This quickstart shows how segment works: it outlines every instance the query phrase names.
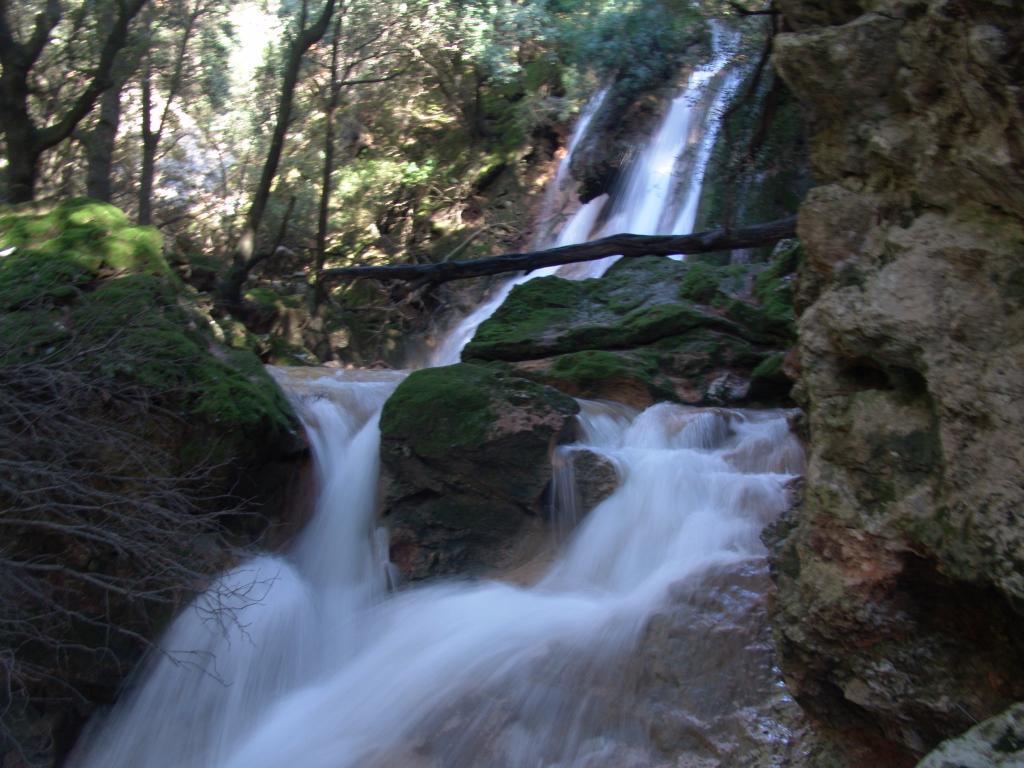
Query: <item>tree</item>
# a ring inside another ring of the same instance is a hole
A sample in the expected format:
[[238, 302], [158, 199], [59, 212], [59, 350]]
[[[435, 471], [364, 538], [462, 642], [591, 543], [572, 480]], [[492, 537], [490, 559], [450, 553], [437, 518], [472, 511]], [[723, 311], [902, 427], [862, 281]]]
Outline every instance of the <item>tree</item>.
[[173, 9], [169, 21], [178, 26], [178, 38], [173, 47], [174, 54], [170, 64], [170, 72], [159, 120], [154, 124], [153, 117], [154, 61], [159, 55], [152, 42], [147, 47], [146, 58], [141, 85], [142, 97], [142, 118], [141, 122], [142, 150], [141, 174], [139, 180], [137, 220], [141, 224], [152, 224], [152, 198], [155, 179], [157, 153], [175, 101], [182, 89], [184, 76], [190, 64], [189, 45], [196, 35], [202, 17], [212, 10], [212, 4], [206, 0], [185, 0]]
[[[141, 46], [136, 42], [125, 47], [115, 66], [111, 86], [102, 94], [94, 127], [88, 131], [77, 130], [74, 134], [84, 146], [86, 155], [86, 193], [89, 197], [109, 203], [113, 196], [112, 180], [115, 145], [121, 117], [122, 91], [138, 67], [142, 53]], [[102, 10], [100, 18], [101, 28], [108, 28], [113, 23], [115, 7], [108, 3]]]
[[[371, 4], [356, 5], [349, 2], [337, 15], [331, 38], [329, 59], [327, 66], [328, 75], [322, 109], [324, 125], [323, 158], [316, 235], [315, 280], [313, 298], [313, 307], [318, 307], [326, 298], [326, 286], [320, 276], [326, 260], [330, 223], [329, 219], [332, 189], [332, 180], [336, 164], [337, 114], [342, 105], [344, 91], [348, 88], [392, 81], [405, 73], [407, 46], [391, 44], [389, 37], [400, 25], [400, 17], [381, 13]], [[384, 64], [386, 69], [378, 71], [377, 66]]]
[[62, 3], [58, 0], [46, 0], [26, 38], [20, 41], [11, 20], [10, 0], [0, 0], [0, 64], [4, 65], [0, 79], [0, 126], [5, 134], [8, 163], [7, 174], [7, 197], [10, 202], [26, 202], [34, 198], [41, 156], [45, 151], [58, 145], [72, 134], [76, 127], [90, 112], [103, 92], [112, 84], [115, 59], [128, 40], [130, 24], [148, 0], [117, 0], [117, 10], [108, 33], [103, 37], [97, 62], [85, 85], [67, 106], [45, 125], [38, 125], [31, 106], [33, 91], [30, 78], [63, 15]]
[[291, 118], [295, 95], [303, 59], [307, 51], [325, 35], [335, 8], [335, 0], [326, 0], [320, 15], [308, 26], [308, 0], [302, 0], [298, 29], [286, 52], [285, 65], [278, 103], [275, 124], [267, 156], [241, 233], [235, 243], [231, 267], [220, 284], [218, 292], [220, 303], [227, 308], [237, 308], [241, 303], [242, 286], [252, 269], [270, 254], [257, 249], [257, 240], [273, 184], [277, 175]]

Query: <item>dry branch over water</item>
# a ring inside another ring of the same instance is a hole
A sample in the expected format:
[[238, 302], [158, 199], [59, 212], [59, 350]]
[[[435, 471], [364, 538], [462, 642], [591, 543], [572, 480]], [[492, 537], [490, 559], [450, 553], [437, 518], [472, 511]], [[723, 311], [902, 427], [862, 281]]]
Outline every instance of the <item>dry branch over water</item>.
[[796, 235], [796, 215], [782, 219], [733, 230], [719, 229], [687, 235], [647, 235], [619, 234], [584, 243], [531, 252], [506, 254], [491, 258], [423, 264], [360, 265], [322, 270], [321, 275], [327, 280], [370, 279], [380, 281], [406, 281], [437, 284], [455, 280], [512, 272], [529, 271], [546, 267], [595, 260], [617, 255], [624, 257], [663, 256], [678, 254], [696, 254], [768, 245]]

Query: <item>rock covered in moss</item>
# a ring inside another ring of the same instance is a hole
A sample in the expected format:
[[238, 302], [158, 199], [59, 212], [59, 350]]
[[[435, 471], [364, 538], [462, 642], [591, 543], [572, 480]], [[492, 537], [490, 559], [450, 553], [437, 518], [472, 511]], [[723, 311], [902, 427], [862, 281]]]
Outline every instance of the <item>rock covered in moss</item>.
[[782, 252], [771, 264], [716, 266], [704, 263], [684, 263], [657, 257], [621, 260], [602, 279], [574, 281], [553, 277], [538, 278], [516, 287], [498, 311], [482, 325], [464, 352], [465, 359], [510, 361], [521, 374], [548, 383], [574, 395], [616, 400], [642, 407], [660, 399], [696, 404], [785, 401], [789, 386], [779, 361], [794, 339], [791, 277], [800, 253], [796, 246]]
[[293, 431], [296, 425], [290, 406], [253, 354], [218, 345], [209, 331], [209, 320], [200, 314], [161, 256], [161, 236], [155, 228], [134, 226], [116, 207], [88, 199], [74, 199], [55, 205], [27, 205], [0, 212], [0, 249], [12, 249], [0, 262], [0, 309], [6, 332], [5, 361], [32, 360], [73, 337], [96, 348], [93, 358], [104, 375], [131, 381], [151, 393], [160, 406], [184, 418], [186, 441], [180, 453], [184, 465], [199, 452], [210, 452], [215, 459], [226, 459], [258, 449], [266, 455], [274, 452], [273, 442]]
[[[260, 501], [275, 511], [274, 494], [285, 495], [299, 444], [292, 410], [254, 355], [217, 345], [204, 317], [162, 259], [160, 234], [153, 228], [133, 226], [119, 209], [87, 199], [0, 209], [0, 371], [5, 375], [5, 401], [21, 408], [4, 411], [2, 457], [8, 482], [0, 491], [0, 507], [28, 523], [10, 520], [3, 545], [12, 562], [36, 562], [44, 575], [36, 599], [52, 599], [70, 612], [59, 626], [39, 626], [53, 606], [26, 599], [27, 624], [3, 621], [2, 646], [15, 649], [13, 679], [24, 682], [24, 660], [35, 668], [30, 684], [13, 690], [11, 711], [23, 745], [39, 744], [41, 760], [53, 757], [52, 727], [72, 739], [75, 722], [97, 702], [111, 701], [126, 671], [173, 611], [175, 597], [189, 594], [205, 576], [225, 566], [230, 543], [249, 544], [267, 533], [270, 516], [255, 515]], [[176, 565], [153, 574], [147, 557], [138, 555], [158, 537]], [[34, 465], [63, 480], [44, 492], [35, 487]], [[35, 710], [36, 700], [68, 702], [70, 690], [83, 696], [76, 705], [52, 704]], [[45, 423], [26, 431], [19, 417], [32, 412]], [[66, 434], [43, 436], [55, 423], [67, 425]], [[40, 631], [39, 638], [25, 641], [24, 626]], [[109, 582], [127, 589], [91, 589]], [[0, 763], [7, 743], [0, 740]]]
[[962, 735], [949, 740], [943, 743], [918, 764], [917, 768], [1016, 768], [1024, 764], [1024, 703], [1018, 703], [1003, 712], [979, 724]]
[[391, 558], [407, 578], [418, 579], [431, 575], [502, 567], [514, 561], [516, 541], [526, 529], [539, 525], [543, 496], [551, 475], [550, 455], [557, 440], [564, 438], [578, 406], [575, 401], [554, 389], [511, 375], [500, 367], [460, 364], [416, 371], [403, 382], [387, 402], [381, 416], [384, 518], [391, 532]]

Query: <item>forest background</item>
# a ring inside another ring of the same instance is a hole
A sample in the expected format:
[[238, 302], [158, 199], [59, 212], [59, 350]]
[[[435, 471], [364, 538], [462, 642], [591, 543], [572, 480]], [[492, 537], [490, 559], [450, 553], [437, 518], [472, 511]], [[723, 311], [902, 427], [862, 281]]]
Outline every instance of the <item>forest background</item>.
[[[140, 225], [156, 225], [164, 236], [166, 256], [183, 279], [208, 296], [214, 313], [242, 321], [222, 327], [228, 343], [254, 348], [266, 361], [301, 362], [336, 359], [366, 363], [399, 350], [412, 314], [421, 320], [454, 299], [444, 292], [412, 297], [372, 284], [318, 285], [317, 269], [354, 263], [425, 262], [485, 255], [531, 244], [537, 210], [523, 201], [538, 200], [567, 125], [600, 85], [610, 84], [605, 122], [638, 112], [637, 96], [675, 85], [684, 66], [707, 54], [707, 16], [736, 16], [732, 3], [676, 0], [484, 2], [480, 0], [217, 2], [210, 0], [114, 0], [6, 2], [0, 3], [0, 119], [4, 133], [4, 195], [10, 203], [86, 196], [118, 206]], [[582, 189], [591, 198], [612, 183], [610, 177]]]

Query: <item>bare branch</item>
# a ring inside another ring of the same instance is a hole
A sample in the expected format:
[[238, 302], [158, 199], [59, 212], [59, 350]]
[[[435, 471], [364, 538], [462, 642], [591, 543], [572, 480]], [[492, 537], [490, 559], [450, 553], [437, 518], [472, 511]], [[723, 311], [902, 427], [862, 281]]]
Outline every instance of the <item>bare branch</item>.
[[406, 281], [437, 284], [454, 280], [512, 272], [529, 271], [544, 267], [594, 260], [616, 255], [626, 257], [659, 256], [678, 254], [695, 254], [768, 245], [795, 235], [796, 217], [792, 217], [733, 230], [720, 229], [688, 235], [644, 235], [620, 234], [585, 243], [532, 252], [508, 254], [491, 258], [423, 264], [393, 264], [376, 266], [364, 265], [326, 269], [321, 272], [325, 280], [368, 279], [382, 281]]

